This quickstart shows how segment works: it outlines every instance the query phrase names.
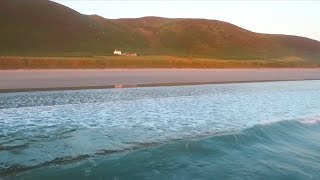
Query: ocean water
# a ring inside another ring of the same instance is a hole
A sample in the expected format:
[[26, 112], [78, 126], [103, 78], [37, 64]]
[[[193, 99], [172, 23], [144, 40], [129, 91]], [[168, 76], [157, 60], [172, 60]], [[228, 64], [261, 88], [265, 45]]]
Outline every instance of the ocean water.
[[0, 179], [140, 179], [320, 179], [320, 81], [297, 81], [293, 82], [272, 82], [163, 87], [93, 90], [11, 93], [0, 94]]

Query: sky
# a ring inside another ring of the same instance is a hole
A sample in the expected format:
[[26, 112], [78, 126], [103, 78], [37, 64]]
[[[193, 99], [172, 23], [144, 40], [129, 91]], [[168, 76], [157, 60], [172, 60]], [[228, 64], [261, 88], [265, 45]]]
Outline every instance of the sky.
[[220, 20], [225, 21], [255, 32], [275, 34], [285, 34], [302, 36], [312, 38], [320, 41], [320, 1], [286, 1], [282, 0], [278, 1], [274, 0], [264, 1], [217, 1], [213, 0], [201, 1], [191, 1], [173, 0], [169, 1], [161, 0], [156, 1], [152, 0], [127, 1], [121, 0], [116, 1], [106, 0], [54, 0], [54, 1], [69, 7], [83, 14], [96, 14], [109, 19], [124, 18], [134, 18], [146, 16], [156, 16], [172, 18], [199, 18]]

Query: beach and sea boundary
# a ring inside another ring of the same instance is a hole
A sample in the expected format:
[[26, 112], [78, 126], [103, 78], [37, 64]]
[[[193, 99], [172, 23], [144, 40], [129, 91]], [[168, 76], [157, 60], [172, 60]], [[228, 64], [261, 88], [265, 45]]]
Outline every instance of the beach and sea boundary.
[[39, 91], [62, 90], [96, 89], [115, 88], [143, 87], [158, 86], [196, 85], [204, 84], [225, 83], [261, 82], [272, 81], [320, 80], [320, 69], [314, 68], [299, 68], [289, 69], [291, 68], [277, 69], [266, 68], [264, 69], [81, 69], [37, 70], [0, 70], [0, 92], [18, 92]]

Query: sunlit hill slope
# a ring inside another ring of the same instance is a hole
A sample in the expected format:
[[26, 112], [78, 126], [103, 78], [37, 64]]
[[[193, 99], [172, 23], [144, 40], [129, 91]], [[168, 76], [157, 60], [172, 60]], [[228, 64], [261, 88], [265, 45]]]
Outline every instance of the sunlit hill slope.
[[136, 52], [141, 55], [165, 55], [185, 57], [196, 57], [207, 58], [240, 60], [247, 59], [266, 59], [294, 57], [315, 62], [320, 59], [320, 42], [308, 38], [293, 36], [264, 34], [252, 32], [226, 22], [202, 19], [172, 19], [157, 17], [146, 17], [134, 19], [107, 19], [94, 15], [83, 15], [69, 8], [51, 1], [43, 0], [0, 0], [0, 56], [105, 56], [112, 55], [113, 50], [116, 49], [131, 52]]

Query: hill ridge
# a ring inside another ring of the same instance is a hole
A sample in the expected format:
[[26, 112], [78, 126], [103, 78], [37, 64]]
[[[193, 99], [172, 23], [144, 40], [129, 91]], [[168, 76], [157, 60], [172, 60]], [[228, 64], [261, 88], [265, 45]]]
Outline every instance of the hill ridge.
[[297, 57], [312, 61], [319, 61], [320, 57], [320, 42], [316, 40], [304, 37], [291, 35], [256, 33], [227, 22], [216, 20], [197, 18], [168, 18], [153, 16], [149, 16], [137, 18], [128, 18], [110, 19], [104, 18], [98, 15], [84, 15], [72, 9], [54, 2], [45, 0], [31, 0], [27, 1], [11, 0], [2, 0], [0, 3], [0, 26], [5, 28], [0, 28], [0, 56], [79, 56], [112, 55], [113, 49], [121, 49], [125, 51], [131, 51], [143, 55], [168, 55], [188, 57], [200, 57], [222, 59], [266, 59], [292, 57]]

